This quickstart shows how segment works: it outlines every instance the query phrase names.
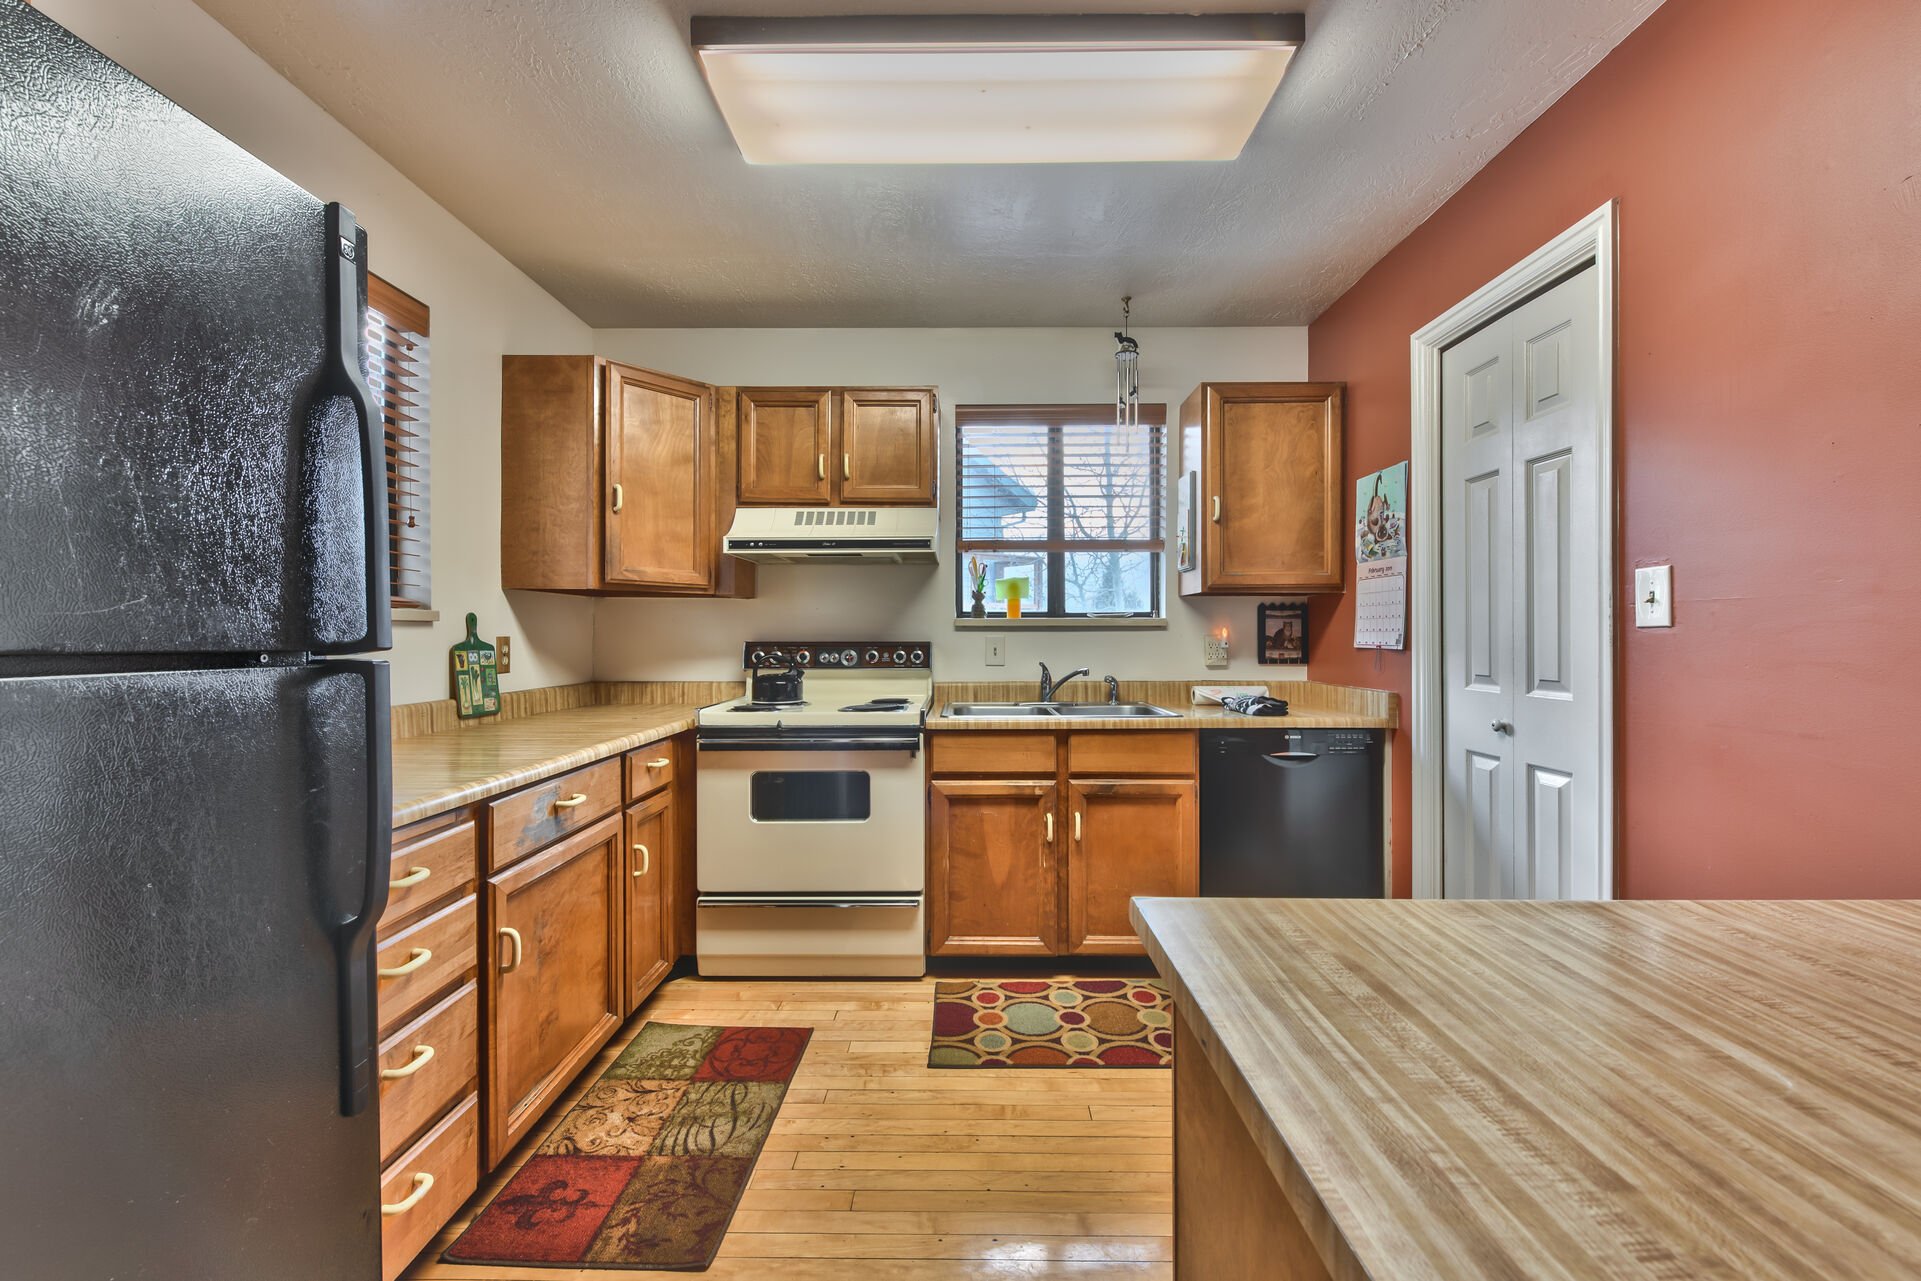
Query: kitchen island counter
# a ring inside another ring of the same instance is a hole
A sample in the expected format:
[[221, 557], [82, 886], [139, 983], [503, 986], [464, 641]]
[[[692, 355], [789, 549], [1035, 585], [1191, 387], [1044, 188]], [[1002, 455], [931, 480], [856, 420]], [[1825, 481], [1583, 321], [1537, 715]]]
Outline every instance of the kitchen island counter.
[[1175, 1256], [1179, 1281], [1285, 1277], [1397, 1278], [1912, 1277], [1921, 1242], [1921, 902], [1425, 902], [1358, 900], [1135, 899], [1132, 919], [1173, 994], [1177, 1013]]

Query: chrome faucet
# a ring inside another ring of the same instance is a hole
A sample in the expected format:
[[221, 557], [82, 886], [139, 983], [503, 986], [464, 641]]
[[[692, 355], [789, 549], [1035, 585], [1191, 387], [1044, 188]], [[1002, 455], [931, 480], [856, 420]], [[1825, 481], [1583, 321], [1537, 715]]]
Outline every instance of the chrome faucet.
[[1077, 677], [1089, 674], [1089, 669], [1085, 667], [1075, 669], [1057, 681], [1053, 678], [1045, 662], [1040, 662], [1040, 680], [1038, 701], [1044, 703], [1052, 701], [1057, 690]]
[[1115, 676], [1109, 674], [1104, 679], [1107, 691], [1107, 701], [1109, 705], [1118, 705], [1120, 701], [1120, 684]]

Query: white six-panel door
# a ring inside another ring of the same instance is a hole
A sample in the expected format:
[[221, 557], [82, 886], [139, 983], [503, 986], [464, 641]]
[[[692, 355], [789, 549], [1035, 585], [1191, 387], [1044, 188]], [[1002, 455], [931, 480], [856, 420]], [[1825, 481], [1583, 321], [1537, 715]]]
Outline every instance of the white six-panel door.
[[1599, 439], [1598, 270], [1591, 266], [1468, 336], [1442, 356], [1442, 596], [1445, 705], [1444, 891], [1447, 897], [1578, 899], [1605, 897], [1601, 843], [1602, 663], [1606, 661], [1602, 617], [1601, 551], [1607, 516], [1597, 452]]

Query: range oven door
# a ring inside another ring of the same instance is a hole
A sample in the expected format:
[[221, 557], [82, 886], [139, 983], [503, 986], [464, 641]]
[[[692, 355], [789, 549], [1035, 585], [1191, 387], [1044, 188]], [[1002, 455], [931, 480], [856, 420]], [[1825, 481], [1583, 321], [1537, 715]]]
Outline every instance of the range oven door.
[[924, 887], [925, 830], [918, 728], [885, 735], [779, 734], [699, 736], [697, 781], [697, 886], [702, 897], [815, 895], [853, 906], [863, 899], [917, 898]]

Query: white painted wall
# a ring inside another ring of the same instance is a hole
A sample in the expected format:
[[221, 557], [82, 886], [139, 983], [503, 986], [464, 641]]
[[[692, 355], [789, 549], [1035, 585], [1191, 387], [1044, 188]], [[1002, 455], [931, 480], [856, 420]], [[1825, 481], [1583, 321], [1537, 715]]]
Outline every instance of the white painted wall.
[[[607, 600], [595, 614], [595, 671], [603, 679], [725, 678], [738, 674], [740, 643], [751, 638], [931, 638], [938, 676], [948, 679], [1028, 679], [1045, 660], [1057, 673], [1082, 665], [1126, 679], [1281, 678], [1306, 675], [1305, 667], [1260, 667], [1255, 660], [1255, 598], [1210, 598], [1189, 603], [1176, 593], [1171, 551], [1166, 559], [1169, 620], [1167, 630], [1027, 631], [1009, 627], [1006, 667], [986, 667], [984, 634], [953, 628], [953, 406], [984, 403], [1104, 403], [1112, 396], [1112, 338], [1097, 329], [721, 329], [596, 331], [595, 350], [605, 356], [710, 382], [734, 385], [937, 385], [942, 395], [941, 476], [943, 559], [939, 566], [760, 566], [758, 598], [748, 601]], [[1308, 334], [1304, 327], [1139, 329], [1144, 401], [1166, 403], [1172, 430], [1183, 398], [1202, 380], [1306, 379]], [[1224, 623], [1230, 630], [1233, 663], [1225, 672], [1204, 668], [1201, 644], [1208, 631]]]
[[590, 329], [188, 0], [40, 0], [41, 9], [319, 198], [345, 202], [369, 231], [371, 268], [432, 308], [433, 380], [432, 469], [433, 585], [440, 623], [397, 623], [391, 660], [395, 703], [448, 697], [447, 648], [464, 633], [464, 613], [478, 612], [482, 634], [515, 636], [514, 669], [502, 685], [519, 688], [576, 682], [592, 675], [592, 601], [538, 593], [503, 593], [499, 586], [499, 372], [502, 353], [586, 352], [594, 345]]

